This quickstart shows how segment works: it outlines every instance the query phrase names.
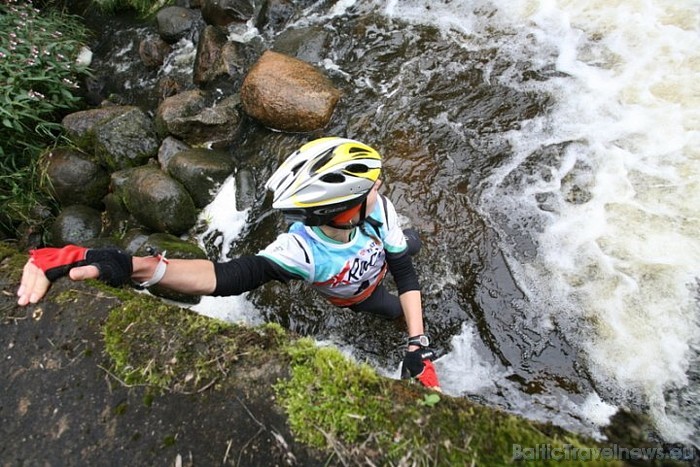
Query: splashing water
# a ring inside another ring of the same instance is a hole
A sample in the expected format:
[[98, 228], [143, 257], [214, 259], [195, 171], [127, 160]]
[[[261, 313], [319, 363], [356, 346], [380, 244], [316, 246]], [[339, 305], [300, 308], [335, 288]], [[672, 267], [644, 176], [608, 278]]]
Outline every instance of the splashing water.
[[[698, 354], [698, 277], [700, 273], [700, 218], [696, 209], [700, 200], [700, 86], [696, 78], [700, 67], [700, 11], [694, 2], [658, 1], [516, 2], [446, 3], [436, 19], [444, 18], [453, 7], [473, 12], [488, 4], [497, 12], [487, 20], [491, 28], [513, 31], [507, 53], [553, 63], [560, 75], [535, 84], [512, 82], [508, 85], [546, 89], [556, 100], [550, 113], [504, 135], [511, 147], [512, 157], [485, 181], [479, 207], [488, 218], [500, 212], [508, 219], [534, 220], [537, 258], [524, 260], [509, 241], [513, 233], [501, 232], [510, 267], [532, 303], [530, 313], [557, 323], [584, 352], [594, 380], [607, 391], [607, 399], [622, 406], [641, 397], [666, 439], [698, 443], [698, 399], [689, 413], [667, 404], [668, 391], [683, 391], [689, 397], [697, 397], [698, 379], [689, 380], [687, 372]], [[528, 173], [528, 163], [547, 147], [560, 147], [557, 161], [538, 173]], [[423, 2], [408, 2], [404, 8], [396, 1], [392, 14], [424, 21], [414, 10]], [[474, 26], [474, 14], [459, 30], [478, 35], [486, 26]], [[513, 183], [513, 174], [526, 175], [527, 183]]]

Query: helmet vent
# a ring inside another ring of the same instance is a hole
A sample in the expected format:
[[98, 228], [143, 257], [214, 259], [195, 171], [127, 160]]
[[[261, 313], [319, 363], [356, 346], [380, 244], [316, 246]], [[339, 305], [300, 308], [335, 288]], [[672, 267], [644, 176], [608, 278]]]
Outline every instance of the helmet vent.
[[313, 165], [309, 171], [313, 174], [315, 173], [333, 158], [334, 148], [330, 148], [322, 154], [319, 155], [316, 162]]
[[347, 171], [351, 173], [365, 173], [369, 171], [369, 167], [367, 165], [363, 164], [351, 164], [346, 167]]
[[326, 183], [342, 183], [345, 181], [345, 177], [343, 175], [336, 173], [328, 173], [319, 178]]
[[305, 163], [305, 161], [302, 161], [297, 164], [291, 169], [291, 172], [296, 175], [296, 173], [302, 168]]

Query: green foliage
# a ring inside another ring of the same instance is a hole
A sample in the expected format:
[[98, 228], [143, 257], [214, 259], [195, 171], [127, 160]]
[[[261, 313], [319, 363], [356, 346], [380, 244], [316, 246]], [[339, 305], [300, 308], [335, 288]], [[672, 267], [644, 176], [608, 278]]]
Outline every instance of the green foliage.
[[163, 7], [174, 3], [174, 0], [93, 0], [93, 4], [103, 11], [108, 12], [112, 12], [129, 9], [134, 10], [140, 15], [146, 17], [154, 14]]
[[30, 1], [11, 0], [0, 4], [0, 203], [7, 207], [0, 218], [0, 223], [7, 227], [14, 222], [30, 218], [30, 208], [45, 197], [39, 188], [40, 180], [38, 176], [37, 162], [42, 151], [61, 134], [61, 127], [57, 120], [65, 112], [77, 108], [80, 99], [75, 95], [78, 75], [88, 72], [86, 65], [77, 64], [76, 60], [86, 36], [86, 31], [78, 17], [35, 9]]
[[428, 407], [433, 407], [440, 401], [440, 397], [438, 394], [432, 393], [430, 394], [425, 394], [422, 400], [419, 400], [417, 404]]

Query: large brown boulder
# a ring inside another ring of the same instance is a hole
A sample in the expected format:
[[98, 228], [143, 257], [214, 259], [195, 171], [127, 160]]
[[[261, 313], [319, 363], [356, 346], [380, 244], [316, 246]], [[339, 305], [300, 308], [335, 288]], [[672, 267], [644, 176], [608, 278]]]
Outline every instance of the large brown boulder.
[[291, 132], [307, 132], [325, 127], [329, 122], [336, 104], [340, 97], [340, 93], [324, 75], [307, 62], [272, 51], [266, 51], [249, 71], [241, 87], [241, 99], [244, 111], [253, 118], [270, 128]]

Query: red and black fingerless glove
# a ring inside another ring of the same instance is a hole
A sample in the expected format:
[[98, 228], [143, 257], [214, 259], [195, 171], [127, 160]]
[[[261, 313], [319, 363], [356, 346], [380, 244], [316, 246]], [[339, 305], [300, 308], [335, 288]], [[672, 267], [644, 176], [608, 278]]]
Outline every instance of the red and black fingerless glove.
[[440, 386], [434, 366], [432, 362], [437, 356], [434, 350], [427, 348], [422, 348], [414, 351], [407, 352], [402, 363], [401, 376], [404, 379], [415, 378], [422, 384], [428, 388], [439, 389]]
[[129, 254], [119, 249], [104, 248], [90, 249], [73, 245], [69, 245], [62, 248], [43, 248], [30, 251], [31, 259], [36, 266], [43, 270], [47, 278], [52, 282], [61, 277], [65, 276], [73, 268], [88, 265], [94, 265], [99, 271], [99, 279], [111, 286], [120, 286], [129, 282], [133, 271], [132, 258]]

